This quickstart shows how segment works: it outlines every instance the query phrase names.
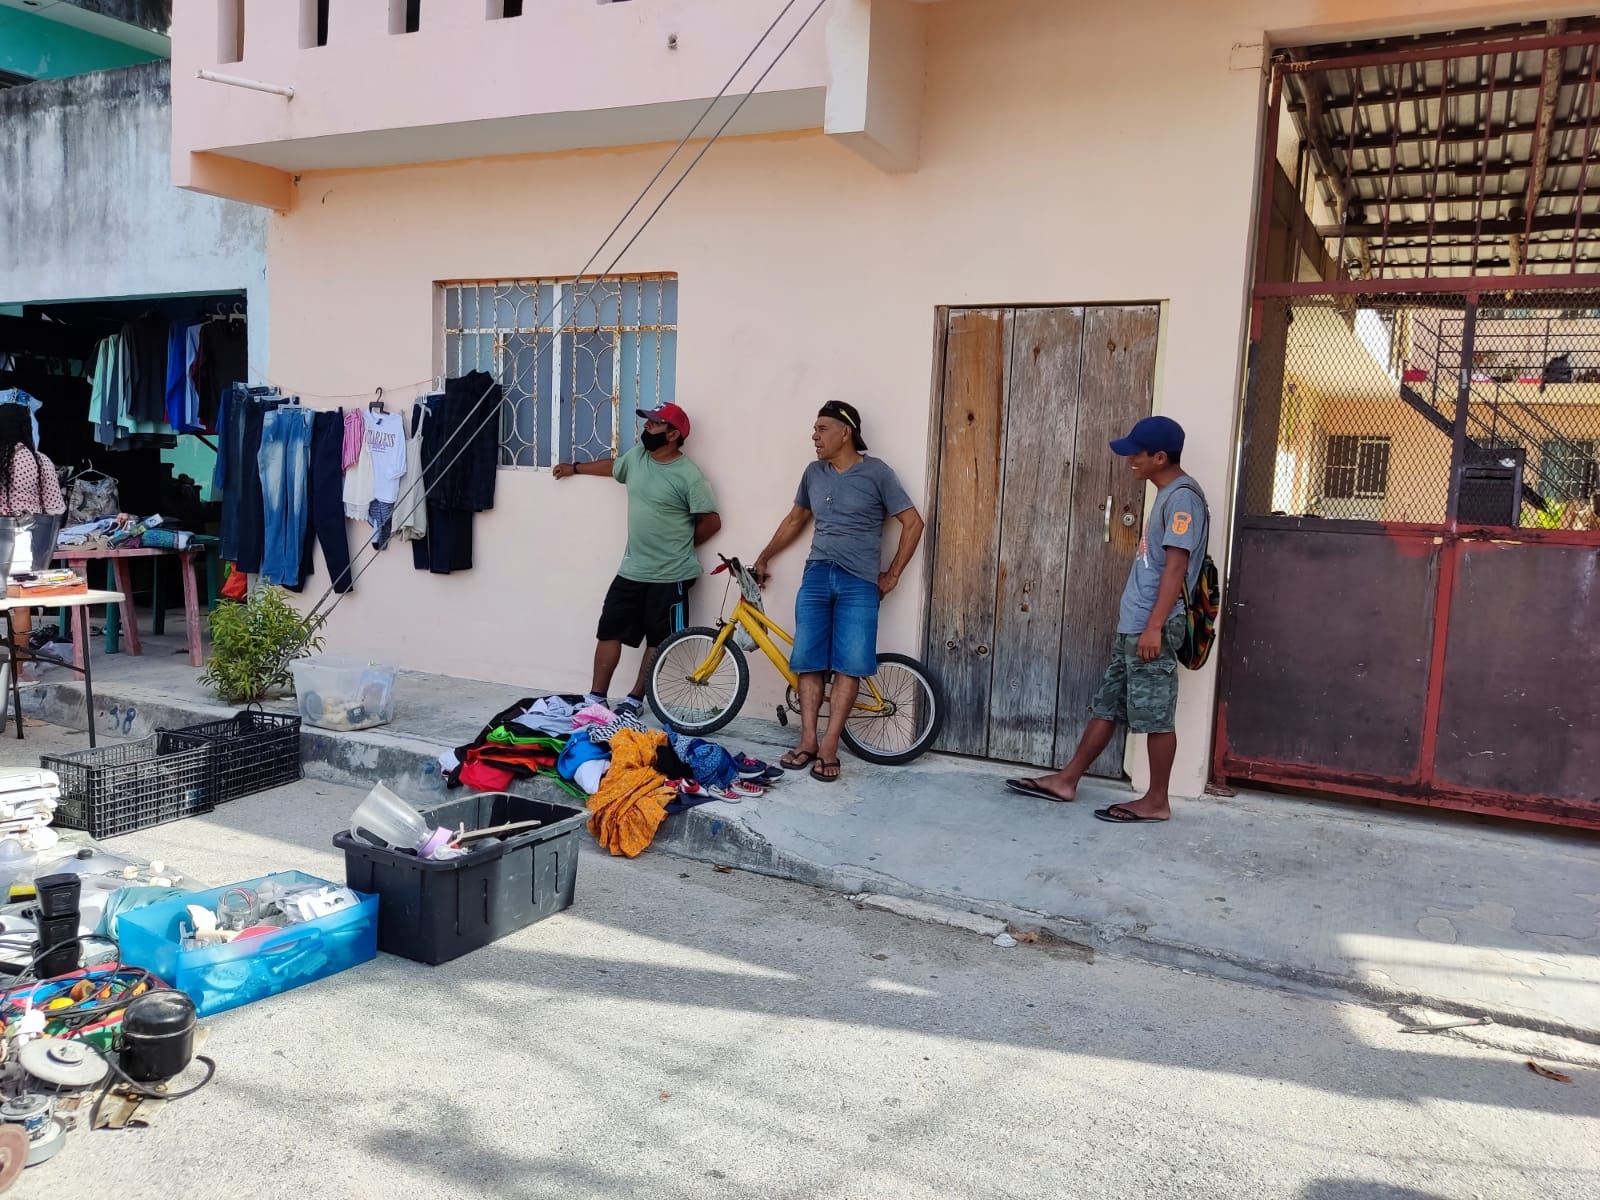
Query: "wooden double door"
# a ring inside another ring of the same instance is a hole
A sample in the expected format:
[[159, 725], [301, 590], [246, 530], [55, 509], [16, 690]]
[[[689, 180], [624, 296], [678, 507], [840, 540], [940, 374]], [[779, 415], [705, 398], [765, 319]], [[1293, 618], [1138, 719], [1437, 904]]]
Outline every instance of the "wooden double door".
[[[1035, 765], [1058, 764], [1070, 756], [1088, 719], [1088, 709], [1114, 641], [1119, 600], [1140, 540], [1146, 490], [1107, 444], [1152, 410], [1160, 308], [1127, 306], [949, 310], [945, 323], [937, 435], [930, 609], [925, 660], [944, 686], [948, 711], [938, 749]], [[1112, 777], [1122, 775], [1123, 738], [1120, 733], [1091, 771]]]

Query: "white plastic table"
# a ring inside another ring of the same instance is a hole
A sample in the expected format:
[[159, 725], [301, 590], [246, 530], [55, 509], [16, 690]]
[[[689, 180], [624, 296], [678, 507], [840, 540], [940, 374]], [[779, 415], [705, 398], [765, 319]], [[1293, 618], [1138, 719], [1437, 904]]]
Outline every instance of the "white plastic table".
[[124, 593], [115, 591], [93, 589], [80, 593], [28, 597], [14, 593], [0, 600], [0, 611], [5, 615], [5, 656], [10, 680], [11, 704], [19, 740], [24, 738], [23, 716], [21, 711], [19, 665], [31, 657], [24, 652], [20, 658], [14, 646], [13, 611], [19, 609], [78, 609], [80, 627], [74, 638], [76, 662], [57, 664], [82, 674], [84, 681], [86, 720], [91, 748], [96, 747], [96, 737], [91, 669], [89, 610], [91, 606], [117, 604], [124, 600]]

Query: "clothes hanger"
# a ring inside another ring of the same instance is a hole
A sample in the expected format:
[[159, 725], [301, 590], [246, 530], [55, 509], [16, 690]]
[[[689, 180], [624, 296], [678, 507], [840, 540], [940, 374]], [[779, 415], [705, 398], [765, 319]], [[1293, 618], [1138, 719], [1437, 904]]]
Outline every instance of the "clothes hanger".
[[71, 476], [69, 482], [81, 479], [112, 479], [108, 475], [95, 469], [91, 459], [86, 458], [82, 469]]
[[368, 405], [369, 411], [381, 414], [385, 414], [387, 410], [383, 399], [384, 391], [383, 387], [380, 386], [376, 388], [375, 397]]

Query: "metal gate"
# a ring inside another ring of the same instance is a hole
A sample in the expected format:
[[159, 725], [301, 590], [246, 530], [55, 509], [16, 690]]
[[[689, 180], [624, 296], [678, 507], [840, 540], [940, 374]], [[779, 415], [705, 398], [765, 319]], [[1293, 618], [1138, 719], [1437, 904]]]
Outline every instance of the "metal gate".
[[[1303, 238], [1272, 219], [1283, 177], [1274, 154], [1265, 178], [1230, 572], [1225, 601], [1215, 759], [1217, 776], [1389, 798], [1600, 829], [1600, 289], [1595, 284], [1595, 188], [1596, 34], [1556, 32], [1542, 38], [1324, 59], [1288, 56], [1275, 67], [1267, 144], [1276, 147], [1280, 95], [1287, 81], [1331, 183], [1340, 220], [1315, 240], [1340, 238], [1331, 279], [1300, 281]], [[1428, 188], [1426, 153], [1449, 137], [1469, 146], [1452, 93], [1471, 91], [1485, 139], [1470, 161], [1447, 165], [1457, 179], [1478, 173], [1465, 199]], [[1439, 103], [1406, 114], [1388, 97], [1433, 89]], [[1293, 249], [1295, 268], [1275, 270], [1274, 232]], [[1529, 206], [1507, 217], [1512, 198]]]

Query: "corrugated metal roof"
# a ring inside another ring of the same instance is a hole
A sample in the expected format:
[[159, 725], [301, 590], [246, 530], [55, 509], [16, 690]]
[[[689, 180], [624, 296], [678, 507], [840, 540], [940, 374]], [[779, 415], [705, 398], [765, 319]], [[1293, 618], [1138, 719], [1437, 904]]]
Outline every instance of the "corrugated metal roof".
[[[1348, 47], [1320, 47], [1290, 53], [1285, 70], [1288, 102], [1334, 205], [1345, 214], [1344, 223], [1318, 231], [1342, 246], [1353, 275], [1397, 278], [1498, 273], [1560, 273], [1600, 268], [1600, 41], [1594, 22], [1474, 34], [1474, 43], [1493, 42], [1483, 52], [1455, 58], [1461, 47], [1439, 48], [1437, 58], [1406, 42]], [[1582, 44], [1524, 48], [1519, 43], [1553, 34]]]

